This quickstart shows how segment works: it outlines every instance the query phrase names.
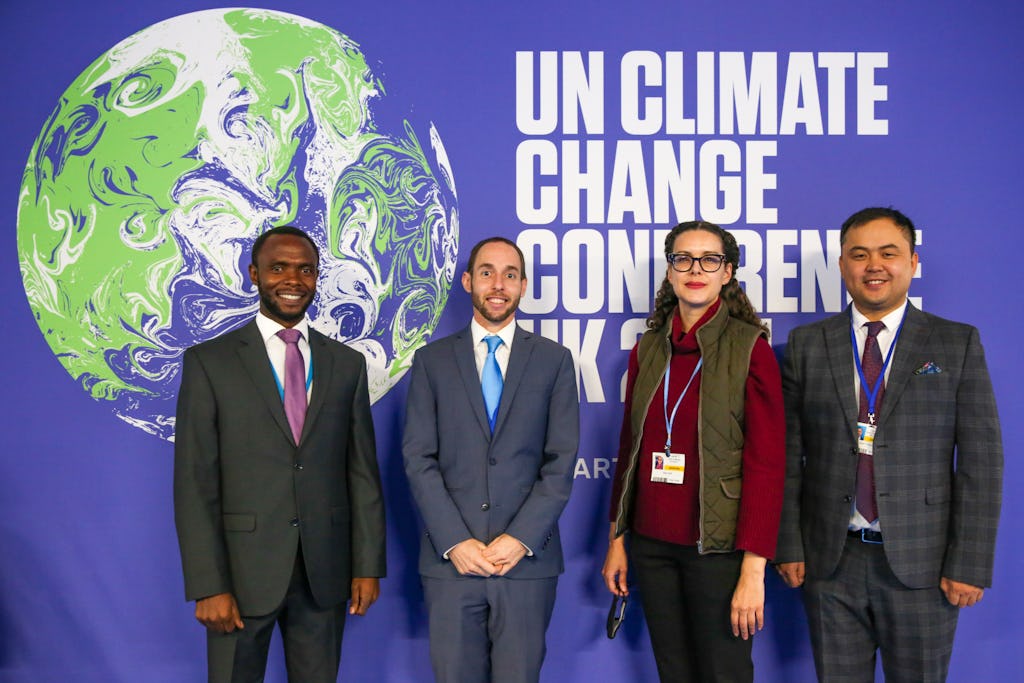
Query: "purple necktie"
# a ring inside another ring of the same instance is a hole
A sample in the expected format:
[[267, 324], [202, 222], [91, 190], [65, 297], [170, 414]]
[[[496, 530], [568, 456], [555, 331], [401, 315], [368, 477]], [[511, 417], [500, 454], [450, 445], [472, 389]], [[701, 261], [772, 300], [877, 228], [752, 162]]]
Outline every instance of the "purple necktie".
[[300, 441], [307, 408], [306, 387], [306, 376], [304, 360], [298, 346], [298, 342], [302, 335], [298, 330], [291, 328], [281, 329], [277, 334], [286, 344], [285, 362], [284, 405], [286, 415], [296, 444]]
[[[880, 320], [866, 323], [868, 330], [862, 357], [862, 368], [867, 385], [860, 388], [860, 406], [858, 420], [863, 423], [876, 424], [884, 393], [884, 379], [878, 390], [874, 407], [874, 419], [869, 415], [867, 389], [873, 387], [881, 372], [883, 363], [882, 355], [877, 342], [877, 335], [885, 325]], [[858, 457], [856, 492], [857, 511], [870, 523], [878, 518], [873, 470], [873, 456], [861, 453]]]

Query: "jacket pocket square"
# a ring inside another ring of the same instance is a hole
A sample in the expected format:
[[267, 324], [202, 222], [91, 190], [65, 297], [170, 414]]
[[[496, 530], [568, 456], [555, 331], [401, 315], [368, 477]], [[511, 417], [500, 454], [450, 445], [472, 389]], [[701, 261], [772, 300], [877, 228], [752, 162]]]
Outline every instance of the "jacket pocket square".
[[920, 367], [914, 371], [914, 375], [924, 375], [939, 374], [944, 371], [936, 364], [930, 361], [926, 362]]

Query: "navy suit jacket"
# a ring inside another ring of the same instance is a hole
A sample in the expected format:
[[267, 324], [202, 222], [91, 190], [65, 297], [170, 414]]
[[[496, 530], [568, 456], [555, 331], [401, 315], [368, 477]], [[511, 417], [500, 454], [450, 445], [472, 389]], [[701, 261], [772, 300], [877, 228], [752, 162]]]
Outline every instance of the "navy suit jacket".
[[[1003, 455], [997, 409], [977, 329], [928, 314], [909, 304], [906, 319], [893, 354], [874, 443], [876, 495], [886, 558], [897, 578], [910, 589], [937, 586], [941, 576], [983, 587], [991, 585], [996, 530], [1000, 508]], [[856, 486], [858, 405], [849, 311], [791, 331], [782, 376], [787, 419], [787, 480], [776, 562], [805, 561], [808, 577], [826, 578], [836, 570], [844, 546]]]
[[233, 593], [243, 616], [268, 614], [282, 602], [291, 577], [299, 540], [313, 597], [322, 608], [348, 600], [352, 577], [377, 577], [385, 575], [385, 519], [368, 393], [365, 361], [361, 354], [310, 329], [309, 343], [313, 367], [312, 393], [299, 445], [294, 442], [262, 337], [254, 321], [241, 328], [189, 349], [184, 356], [176, 426], [174, 494], [176, 523], [184, 572], [186, 599], [193, 600], [224, 592]]
[[457, 544], [472, 537], [486, 543], [505, 532], [533, 550], [505, 576], [510, 579], [552, 577], [563, 572], [563, 558], [557, 521], [570, 495], [578, 442], [579, 420], [575, 369], [569, 351], [556, 343], [517, 327], [511, 349], [494, 435], [490, 432], [473, 351], [471, 330], [467, 328], [419, 349], [412, 366], [403, 443], [405, 470], [427, 531], [421, 545], [420, 574], [437, 578], [458, 578], [459, 574], [443, 554]]

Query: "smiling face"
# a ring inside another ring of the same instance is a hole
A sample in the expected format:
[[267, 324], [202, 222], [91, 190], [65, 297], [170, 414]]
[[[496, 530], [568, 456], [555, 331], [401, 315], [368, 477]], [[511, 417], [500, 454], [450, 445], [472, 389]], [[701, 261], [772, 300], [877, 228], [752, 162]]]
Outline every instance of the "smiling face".
[[462, 280], [463, 287], [471, 296], [474, 309], [474, 319], [489, 332], [499, 331], [515, 313], [526, 286], [526, 279], [521, 271], [521, 259], [515, 248], [502, 242], [489, 242], [482, 245], [477, 252], [471, 271], [463, 273]]
[[260, 312], [289, 329], [302, 319], [315, 294], [317, 275], [317, 255], [309, 240], [295, 235], [282, 234], [269, 237], [257, 254], [256, 263], [249, 266], [250, 279], [257, 287], [260, 298]]
[[709, 254], [723, 255], [724, 247], [721, 240], [717, 235], [702, 229], [691, 229], [680, 233], [675, 239], [672, 249], [672, 253], [689, 255], [695, 259], [689, 272], [682, 273], [675, 270], [670, 263], [667, 269], [667, 277], [678, 300], [678, 305], [684, 327], [687, 331], [718, 298], [722, 289], [732, 279], [732, 265], [726, 261], [717, 271], [709, 273], [704, 271], [698, 259]]
[[879, 218], [848, 230], [843, 243], [839, 264], [845, 285], [857, 309], [870, 320], [877, 321], [903, 304], [906, 299], [911, 281], [918, 265], [918, 255], [912, 251], [906, 232], [888, 218]]

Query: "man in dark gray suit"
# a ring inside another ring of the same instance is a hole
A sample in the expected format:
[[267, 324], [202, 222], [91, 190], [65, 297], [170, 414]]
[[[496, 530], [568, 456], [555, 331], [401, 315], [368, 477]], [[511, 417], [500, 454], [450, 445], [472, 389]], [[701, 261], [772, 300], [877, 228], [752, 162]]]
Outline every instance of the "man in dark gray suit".
[[379, 578], [385, 574], [385, 520], [363, 355], [312, 330], [304, 315], [315, 294], [319, 249], [305, 233], [290, 226], [265, 231], [254, 243], [249, 274], [260, 295], [260, 310], [254, 322], [186, 351], [177, 411], [174, 492], [176, 521], [185, 579], [186, 600], [196, 600], [196, 618], [207, 627], [209, 681], [223, 682], [262, 681], [273, 627], [280, 625], [290, 681], [333, 683], [337, 678], [346, 601], [350, 600], [349, 613], [363, 615], [379, 594]]
[[791, 587], [802, 585], [819, 681], [872, 681], [879, 649], [887, 683], [941, 681], [946, 679], [959, 608], [975, 605], [991, 583], [994, 546], [1001, 499], [1002, 447], [996, 406], [977, 329], [921, 312], [906, 299], [918, 261], [914, 224], [904, 215], [892, 209], [868, 208], [853, 215], [842, 225], [840, 268], [853, 305], [839, 315], [791, 331], [782, 375], [787, 417], [787, 480], [777, 556], [779, 572]]
[[575, 371], [571, 355], [564, 347], [518, 328], [513, 318], [526, 285], [524, 255], [512, 241], [492, 237], [474, 246], [461, 284], [472, 297], [474, 314], [470, 327], [418, 350], [412, 369], [403, 444], [405, 470], [426, 528], [419, 564], [429, 616], [431, 659], [438, 682], [499, 683], [537, 681], [545, 652], [545, 634], [553, 609], [557, 578], [564, 568], [557, 521], [570, 495], [578, 438], [579, 419]]

